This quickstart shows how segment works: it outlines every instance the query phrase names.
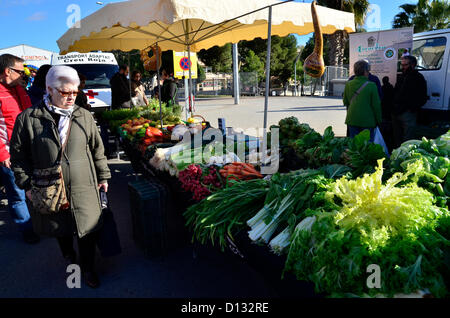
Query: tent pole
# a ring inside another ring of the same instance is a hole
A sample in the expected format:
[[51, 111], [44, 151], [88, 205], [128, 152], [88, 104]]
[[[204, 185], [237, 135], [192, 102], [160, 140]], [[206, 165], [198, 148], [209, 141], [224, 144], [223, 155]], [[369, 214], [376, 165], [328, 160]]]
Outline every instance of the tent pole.
[[188, 86], [188, 78], [185, 76], [183, 76], [184, 80], [185, 98], [185, 119], [187, 122], [188, 118], [188, 109], [189, 105]]
[[240, 101], [240, 90], [239, 92], [240, 85], [239, 81], [238, 62], [238, 43], [233, 43], [232, 46], [233, 56], [232, 54], [233, 60], [233, 68], [234, 98], [234, 103], [235, 105], [239, 105]]
[[188, 51], [189, 69], [189, 87], [188, 89], [189, 93], [189, 97], [190, 115], [192, 118], [193, 114], [193, 109], [194, 111], [193, 101], [192, 94], [193, 96], [192, 89], [193, 85], [192, 84], [192, 79], [191, 64], [192, 64], [191, 60], [190, 49], [190, 45], [188, 45]]
[[131, 84], [131, 77], [130, 70], [131, 72], [130, 57], [130, 52], [128, 52], [128, 63], [129, 73], [128, 77], [129, 76], [128, 80], [129, 84], [130, 102], [130, 107], [133, 108], [134, 108], [134, 106], [131, 99], [132, 99]]
[[156, 52], [157, 74], [158, 93], [159, 104], [160, 110], [160, 120], [161, 130], [163, 127], [162, 111], [161, 96], [161, 92], [160, 77], [159, 68], [160, 70], [159, 59], [159, 49], [157, 41], [156, 43]]
[[265, 95], [264, 116], [264, 132], [267, 128], [267, 119], [268, 105], [268, 101], [270, 85], [270, 71], [271, 49], [271, 33], [272, 11], [272, 6], [269, 7], [268, 28], [268, 36], [266, 60], [266, 74], [265, 91]]

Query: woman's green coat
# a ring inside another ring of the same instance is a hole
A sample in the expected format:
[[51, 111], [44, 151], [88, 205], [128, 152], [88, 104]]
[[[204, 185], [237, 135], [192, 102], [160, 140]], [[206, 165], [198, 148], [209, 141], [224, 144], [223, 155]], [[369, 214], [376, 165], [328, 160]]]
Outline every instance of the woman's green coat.
[[[104, 153], [104, 147], [98, 129], [90, 112], [76, 105], [73, 112], [71, 128], [61, 164], [71, 213], [61, 212], [50, 215], [43, 215], [30, 208], [30, 213], [35, 231], [39, 234], [44, 234], [52, 236], [63, 236], [72, 235], [75, 230], [80, 238], [98, 229], [100, 225], [101, 207], [97, 184], [107, 181], [111, 176]], [[56, 164], [59, 158], [61, 147], [58, 129], [55, 121], [43, 102], [20, 113], [16, 120], [10, 145], [11, 164], [15, 175], [17, 186], [28, 191], [31, 187], [31, 176], [35, 168], [49, 168]], [[73, 222], [71, 218], [75, 218], [76, 230], [71, 226]]]

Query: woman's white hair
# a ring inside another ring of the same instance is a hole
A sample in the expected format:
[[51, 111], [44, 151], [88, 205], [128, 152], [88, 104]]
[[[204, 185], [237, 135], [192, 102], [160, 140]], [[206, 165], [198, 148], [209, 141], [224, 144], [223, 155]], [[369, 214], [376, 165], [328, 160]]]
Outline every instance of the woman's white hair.
[[67, 66], [61, 65], [57, 65], [51, 67], [46, 76], [46, 85], [47, 93], [50, 93], [48, 89], [49, 85], [51, 88], [60, 89], [66, 83], [74, 84], [77, 88], [80, 84], [80, 80], [77, 72], [74, 68]]

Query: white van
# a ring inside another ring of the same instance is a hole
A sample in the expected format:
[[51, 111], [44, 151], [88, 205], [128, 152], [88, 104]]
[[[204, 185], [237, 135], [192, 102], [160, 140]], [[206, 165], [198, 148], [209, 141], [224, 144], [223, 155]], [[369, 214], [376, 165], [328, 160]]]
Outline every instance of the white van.
[[449, 120], [450, 106], [450, 29], [439, 30], [414, 34], [413, 39], [413, 47], [412, 54], [416, 57], [418, 62], [417, 69], [425, 78], [427, 82], [428, 96], [428, 102], [422, 107], [421, 112], [422, 116], [428, 117], [427, 122]]
[[66, 65], [71, 66], [86, 77], [86, 85], [84, 91], [87, 96], [88, 101], [91, 105], [91, 111], [96, 112], [105, 110], [110, 108], [111, 102], [111, 91], [110, 80], [113, 75], [119, 71], [119, 67], [113, 53], [97, 53], [99, 52], [81, 53], [73, 52], [65, 55], [54, 54], [52, 58], [52, 65]]

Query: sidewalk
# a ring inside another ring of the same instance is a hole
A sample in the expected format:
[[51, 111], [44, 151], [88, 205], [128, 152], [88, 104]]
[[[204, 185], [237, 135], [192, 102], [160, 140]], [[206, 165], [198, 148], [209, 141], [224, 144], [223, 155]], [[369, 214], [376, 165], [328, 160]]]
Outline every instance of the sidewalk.
[[203, 247], [197, 258], [193, 258], [193, 250], [191, 246], [177, 249], [164, 258], [149, 259], [136, 247], [132, 238], [132, 233], [127, 184], [135, 178], [129, 161], [109, 160], [109, 166], [113, 175], [110, 185], [109, 199], [117, 223], [123, 251], [121, 255], [108, 259], [103, 259], [97, 253], [97, 268], [101, 282], [100, 289], [91, 289], [82, 283], [81, 289], [69, 289], [66, 285], [66, 266], [59, 250], [56, 240], [52, 238], [44, 238], [36, 245], [28, 245], [23, 242], [11, 219], [6, 206], [0, 206], [0, 298], [8, 297], [50, 297], [67, 298], [78, 297], [82, 298], [109, 297], [132, 298], [200, 298], [272, 297], [274, 293], [266, 283], [261, 275], [236, 258], [210, 248]]
[[[269, 97], [269, 101], [267, 117], [267, 127], [278, 124], [281, 119], [292, 116], [297, 117], [300, 122], [309, 124], [313, 129], [322, 134], [328, 126], [332, 126], [334, 132], [336, 136], [346, 136], [346, 130], [345, 120], [346, 114], [346, 109], [342, 102], [342, 98], [332, 97], [311, 97], [305, 96], [301, 97], [281, 96]], [[263, 128], [264, 122], [264, 107], [265, 101], [264, 97], [241, 97], [239, 106], [234, 104], [234, 98], [225, 98], [197, 99], [195, 103], [195, 114], [201, 115], [214, 126], [218, 127], [218, 118], [225, 118], [227, 127], [246, 129], [250, 129]], [[184, 101], [180, 104], [184, 107]], [[185, 118], [184, 112], [181, 118]]]

